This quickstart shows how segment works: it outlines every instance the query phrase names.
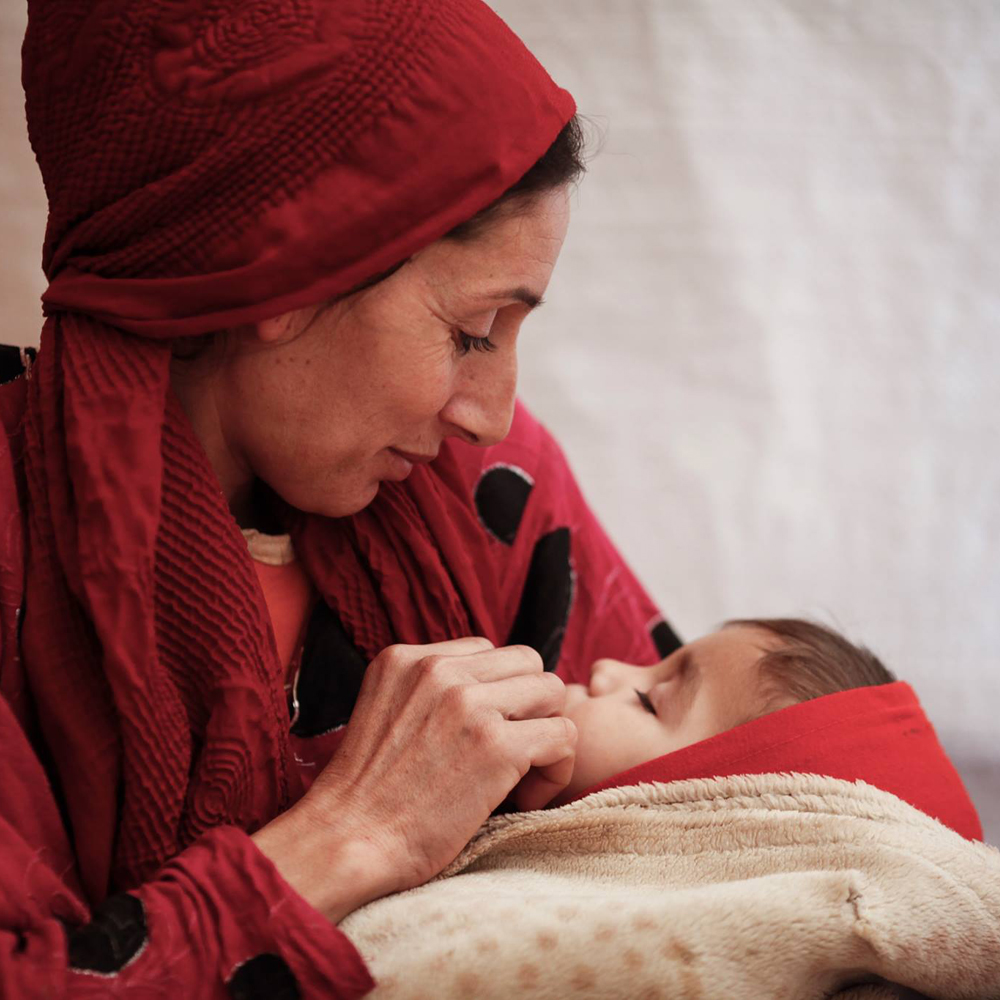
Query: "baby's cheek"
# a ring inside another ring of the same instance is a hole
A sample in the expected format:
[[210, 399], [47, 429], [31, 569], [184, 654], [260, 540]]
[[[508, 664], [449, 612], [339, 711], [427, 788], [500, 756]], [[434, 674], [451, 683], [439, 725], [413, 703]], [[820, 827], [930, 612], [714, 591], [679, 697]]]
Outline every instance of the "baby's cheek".
[[644, 719], [639, 709], [630, 712], [629, 707], [613, 699], [591, 699], [566, 712], [577, 726], [578, 740], [572, 785], [577, 792], [665, 752], [659, 749], [659, 725], [653, 717]]
[[588, 703], [567, 705], [565, 716], [573, 721], [577, 729], [577, 741], [573, 774], [567, 793], [575, 793], [600, 780], [602, 761], [606, 756], [601, 733], [602, 725]]

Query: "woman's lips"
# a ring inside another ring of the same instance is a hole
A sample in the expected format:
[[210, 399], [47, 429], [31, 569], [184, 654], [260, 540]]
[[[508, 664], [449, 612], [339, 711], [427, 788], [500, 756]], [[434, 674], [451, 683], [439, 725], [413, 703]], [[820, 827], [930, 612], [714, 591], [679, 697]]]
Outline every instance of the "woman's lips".
[[388, 449], [395, 454], [401, 457], [412, 465], [423, 464], [429, 463], [437, 457], [437, 453], [425, 454], [408, 452], [401, 449], [393, 448]]
[[391, 458], [392, 470], [382, 478], [394, 481], [400, 481], [407, 478], [416, 464], [427, 464], [435, 459], [437, 454], [421, 454], [405, 452], [389, 446], [386, 450]]
[[406, 479], [413, 469], [413, 463], [393, 448], [386, 449], [389, 459], [390, 471], [379, 477], [393, 481], [400, 481]]

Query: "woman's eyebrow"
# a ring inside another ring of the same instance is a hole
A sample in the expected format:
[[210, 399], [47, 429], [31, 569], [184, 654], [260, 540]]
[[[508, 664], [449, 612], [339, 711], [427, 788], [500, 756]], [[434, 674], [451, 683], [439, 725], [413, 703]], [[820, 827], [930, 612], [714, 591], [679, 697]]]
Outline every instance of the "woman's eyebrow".
[[484, 297], [491, 301], [506, 301], [513, 300], [521, 302], [528, 306], [530, 311], [544, 304], [544, 300], [542, 296], [523, 286], [510, 289], [486, 293]]

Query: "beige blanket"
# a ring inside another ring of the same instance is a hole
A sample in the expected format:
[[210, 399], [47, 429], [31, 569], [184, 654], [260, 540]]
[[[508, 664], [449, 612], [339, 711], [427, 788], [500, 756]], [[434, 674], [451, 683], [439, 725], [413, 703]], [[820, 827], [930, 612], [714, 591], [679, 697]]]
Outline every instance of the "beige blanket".
[[493, 818], [440, 878], [417, 889], [377, 901], [352, 914], [341, 926], [358, 946], [379, 983], [377, 998], [668, 998], [680, 1000], [912, 996], [899, 990], [853, 984], [887, 980], [938, 998], [1000, 999], [1000, 850], [967, 841], [894, 797], [864, 784], [806, 775], [773, 774], [643, 785], [601, 792], [559, 809]]

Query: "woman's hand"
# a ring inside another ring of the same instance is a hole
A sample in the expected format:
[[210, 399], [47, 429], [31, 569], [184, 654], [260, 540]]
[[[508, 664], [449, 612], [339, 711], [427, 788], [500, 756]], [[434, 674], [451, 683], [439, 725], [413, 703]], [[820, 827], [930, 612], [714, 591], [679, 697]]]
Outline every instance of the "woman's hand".
[[336, 921], [369, 900], [426, 882], [453, 860], [483, 822], [517, 784], [515, 800], [521, 809], [541, 808], [567, 784], [572, 773], [576, 736], [574, 724], [561, 716], [566, 691], [561, 679], [543, 671], [539, 654], [523, 645], [496, 649], [486, 638], [466, 638], [428, 645], [393, 645], [370, 663], [344, 741], [304, 798], [294, 807], [253, 836], [258, 845], [303, 896]]

